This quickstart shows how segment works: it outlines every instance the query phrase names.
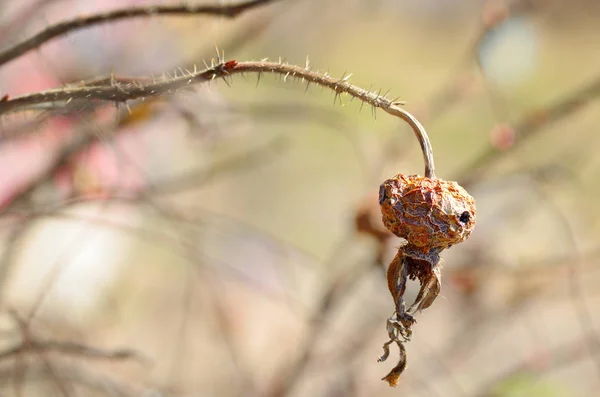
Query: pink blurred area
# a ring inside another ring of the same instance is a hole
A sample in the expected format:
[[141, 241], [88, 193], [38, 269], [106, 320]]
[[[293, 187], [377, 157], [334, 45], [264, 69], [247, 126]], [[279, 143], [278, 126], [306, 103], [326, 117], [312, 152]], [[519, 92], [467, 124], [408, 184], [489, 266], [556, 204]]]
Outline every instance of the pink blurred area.
[[[56, 175], [52, 176], [50, 182], [58, 195], [64, 197], [76, 190], [79, 196], [102, 194], [107, 191], [123, 191], [134, 192], [144, 184], [143, 168], [146, 161], [144, 138], [145, 130], [134, 126], [122, 132], [108, 143], [100, 139], [85, 150], [68, 159]], [[47, 169], [52, 166], [60, 154], [60, 149], [69, 145], [77, 132], [74, 127], [76, 121], [69, 117], [55, 118], [46, 123], [33, 134], [17, 140], [8, 141], [0, 146], [0, 209], [10, 205], [14, 199], [34, 182], [44, 177]]]
[[[0, 94], [12, 97], [32, 92], [59, 87], [83, 77], [93, 69], [111, 70], [123, 62], [120, 53], [127, 46], [127, 42], [136, 40], [138, 31], [134, 24], [115, 24], [108, 35], [105, 27], [100, 26], [78, 32], [74, 35], [53, 40], [39, 49], [28, 53], [12, 61], [0, 69]], [[101, 140], [69, 161], [53, 179], [54, 187], [61, 196], [77, 189], [79, 194], [101, 194], [105, 189], [134, 190], [143, 184], [143, 176], [127, 161], [119, 160], [119, 151], [133, 156], [140, 167], [146, 162], [140, 130], [134, 127], [112, 140], [110, 144], [105, 144]], [[10, 205], [16, 196], [42, 175], [54, 160], [58, 149], [68, 144], [74, 137], [74, 130], [81, 121], [75, 114], [63, 117], [52, 118], [21, 139], [7, 140], [0, 145], [0, 210]], [[114, 1], [106, 0], [101, 2], [77, 1], [53, 1], [39, 2], [41, 10], [19, 34], [9, 32], [12, 39], [16, 41], [35, 33], [49, 25], [75, 16], [142, 3], [138, 1]], [[35, 1], [19, 3], [15, 1], [11, 10], [14, 15], [27, 16], [28, 7], [35, 6]], [[8, 125], [12, 119], [19, 121], [19, 113], [9, 116]], [[114, 40], [115, 36], [126, 40]]]

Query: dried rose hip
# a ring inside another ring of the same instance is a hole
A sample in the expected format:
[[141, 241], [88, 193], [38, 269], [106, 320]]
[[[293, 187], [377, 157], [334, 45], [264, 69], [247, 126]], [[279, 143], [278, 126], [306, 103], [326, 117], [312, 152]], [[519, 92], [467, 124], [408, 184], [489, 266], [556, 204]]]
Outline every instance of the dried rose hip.
[[[442, 250], [464, 241], [469, 237], [475, 226], [476, 216], [475, 200], [457, 183], [434, 178], [423, 177], [414, 175], [410, 176], [400, 174], [383, 182], [380, 188], [379, 196], [384, 226], [394, 234], [406, 240], [406, 244], [400, 247], [388, 270], [387, 276], [388, 286], [396, 306], [394, 314], [389, 318], [387, 327], [390, 341], [384, 344], [384, 354], [378, 361], [383, 361], [389, 356], [389, 344], [395, 342], [400, 348], [400, 361], [383, 379], [392, 386], [396, 386], [402, 372], [406, 367], [406, 354], [403, 343], [409, 340], [412, 334], [412, 326], [415, 322], [413, 314], [430, 306], [439, 294], [441, 287], [441, 267], [439, 254]], [[407, 310], [403, 298], [408, 279], [418, 279], [422, 286], [414, 302]]]
[[460, 186], [456, 182], [422, 177], [414, 175], [408, 176], [400, 174], [384, 182], [380, 188], [379, 200], [383, 216], [383, 222], [388, 229], [397, 236], [406, 239], [408, 244], [403, 249], [406, 254], [418, 258], [429, 259], [437, 256], [441, 250], [468, 239], [475, 225], [476, 212], [474, 199]]

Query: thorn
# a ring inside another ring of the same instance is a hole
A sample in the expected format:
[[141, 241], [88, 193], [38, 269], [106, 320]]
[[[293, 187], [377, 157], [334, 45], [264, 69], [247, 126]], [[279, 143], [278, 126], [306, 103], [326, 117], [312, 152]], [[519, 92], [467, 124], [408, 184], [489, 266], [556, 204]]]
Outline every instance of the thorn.
[[305, 95], [308, 90], [311, 82], [308, 80], [307, 81], [307, 82], [305, 90]]
[[257, 88], [260, 81], [262, 73], [262, 72], [259, 71], [257, 75], [257, 82], [256, 86]]
[[203, 60], [204, 66], [205, 64], [206, 69], [210, 69], [212, 67], [209, 67], [209, 66], [205, 60]]
[[222, 78], [226, 85], [227, 84], [231, 89], [231, 86], [229, 82], [227, 81], [225, 76], [222, 76]]
[[386, 99], [388, 98], [386, 98], [389, 93], [391, 89], [391, 88], [389, 89], [384, 93], [383, 98]]
[[196, 64], [192, 65], [194, 66], [194, 74], [198, 73], [197, 72], [197, 65]]
[[310, 69], [310, 63], [308, 55], [306, 57], [305, 65], [305, 69], [308, 70]]
[[218, 63], [221, 63], [220, 52], [217, 45], [216, 44], [215, 42], [215, 49], [217, 57]]
[[283, 78], [284, 83], [288, 82], [287, 81], [287, 79], [290, 74], [289, 72], [285, 74]]

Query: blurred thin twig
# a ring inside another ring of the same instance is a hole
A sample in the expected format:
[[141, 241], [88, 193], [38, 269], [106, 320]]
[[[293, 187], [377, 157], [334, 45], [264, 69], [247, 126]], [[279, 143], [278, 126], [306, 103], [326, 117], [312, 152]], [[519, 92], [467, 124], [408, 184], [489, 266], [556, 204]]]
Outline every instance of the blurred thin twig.
[[0, 360], [5, 360], [21, 353], [32, 353], [42, 351], [59, 353], [72, 356], [80, 356], [93, 359], [126, 360], [133, 359], [137, 361], [145, 361], [137, 350], [127, 349], [105, 350], [70, 341], [61, 341], [37, 339], [31, 339], [26, 341], [22, 341], [0, 351]]
[[212, 5], [197, 4], [155, 5], [124, 8], [77, 18], [50, 26], [37, 34], [5, 50], [0, 53], [0, 66], [47, 42], [56, 37], [84, 28], [103, 23], [113, 22], [118, 20], [161, 15], [171, 15], [186, 16], [203, 14], [230, 18], [234, 18], [251, 9], [266, 5], [279, 0], [251, 0], [235, 4], [225, 4], [219, 3]]
[[468, 186], [473, 184], [484, 177], [491, 166], [510, 151], [514, 150], [528, 140], [532, 138], [544, 127], [554, 122], [569, 116], [580, 109], [591, 101], [600, 96], [600, 76], [574, 92], [565, 96], [560, 100], [553, 104], [529, 112], [514, 124], [515, 144], [509, 148], [504, 150], [499, 150], [492, 147], [485, 149], [459, 173], [462, 186]]

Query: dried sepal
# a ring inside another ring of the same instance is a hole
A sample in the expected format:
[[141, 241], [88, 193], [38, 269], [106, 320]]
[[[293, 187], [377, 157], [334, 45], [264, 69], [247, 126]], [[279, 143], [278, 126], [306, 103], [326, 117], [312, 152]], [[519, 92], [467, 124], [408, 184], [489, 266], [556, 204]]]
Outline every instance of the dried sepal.
[[441, 265], [437, 264], [430, 269], [427, 273], [421, 274], [417, 277], [421, 283], [421, 287], [413, 305], [406, 311], [411, 314], [430, 307], [439, 294], [441, 287]]
[[[399, 347], [400, 357], [398, 363], [382, 380], [386, 381], [391, 387], [395, 387], [398, 385], [400, 376], [406, 368], [407, 364], [407, 357], [405, 347], [402, 342], [396, 341]], [[385, 347], [384, 346], [384, 350], [387, 348], [387, 353], [389, 356], [389, 347]], [[387, 345], [392, 342], [393, 341], [388, 341]]]

